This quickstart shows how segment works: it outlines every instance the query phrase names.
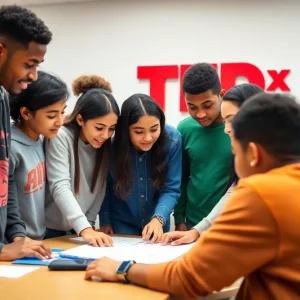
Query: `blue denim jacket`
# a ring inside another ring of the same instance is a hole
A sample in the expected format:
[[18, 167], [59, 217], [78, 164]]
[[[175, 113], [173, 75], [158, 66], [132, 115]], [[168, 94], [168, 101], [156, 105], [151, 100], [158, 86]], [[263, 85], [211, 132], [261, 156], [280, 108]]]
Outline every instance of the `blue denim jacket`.
[[152, 183], [149, 165], [149, 154], [151, 150], [140, 155], [136, 151], [131, 150], [133, 169], [133, 186], [132, 193], [124, 200], [118, 197], [113, 193], [114, 177], [114, 165], [110, 166], [107, 179], [107, 183], [106, 194], [99, 214], [101, 226], [110, 224], [113, 227], [114, 233], [123, 234], [141, 234], [142, 230], [150, 221], [154, 215], [158, 215], [164, 218], [166, 224], [163, 231], [168, 231], [170, 224], [169, 218], [180, 196], [181, 175], [182, 161], [182, 143], [180, 133], [174, 128], [169, 125], [165, 125], [165, 131], [167, 135], [167, 152], [166, 156], [167, 166], [167, 174], [164, 187], [160, 192], [155, 188]]

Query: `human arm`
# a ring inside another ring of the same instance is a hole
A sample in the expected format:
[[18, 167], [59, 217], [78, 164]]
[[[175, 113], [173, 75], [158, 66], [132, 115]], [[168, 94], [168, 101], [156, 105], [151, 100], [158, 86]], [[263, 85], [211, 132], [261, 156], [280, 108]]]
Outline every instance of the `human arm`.
[[175, 140], [172, 141], [171, 145], [168, 149], [167, 171], [165, 183], [162, 189], [159, 194], [159, 197], [152, 219], [145, 227], [142, 234], [146, 242], [150, 237], [152, 233], [153, 235], [152, 242], [159, 241], [163, 233], [162, 227], [169, 218], [177, 202], [180, 195], [181, 174], [182, 168], [181, 156], [182, 154], [182, 144], [181, 135], [178, 133]]
[[95, 246], [102, 246], [105, 242], [109, 245], [112, 243], [111, 238], [103, 234], [93, 230], [89, 221], [83, 212], [74, 195], [72, 187], [70, 168], [71, 159], [71, 155], [73, 155], [73, 148], [70, 147], [63, 132], [55, 138], [50, 140], [49, 144], [47, 144], [46, 155], [47, 176], [50, 192], [57, 206], [69, 223], [71, 227], [76, 231], [78, 235], [82, 236], [85, 241], [89, 242]]
[[[279, 243], [279, 235], [276, 222], [265, 203], [251, 187], [244, 183], [240, 183], [220, 216], [208, 231], [203, 234], [192, 249], [179, 259], [167, 263], [150, 265], [134, 264], [127, 273], [128, 280], [135, 284], [141, 285], [156, 290], [168, 293], [179, 297], [192, 299], [198, 296], [204, 296], [231, 284], [239, 278], [246, 276], [273, 259], [277, 254]], [[90, 272], [89, 276], [95, 275], [107, 280], [107, 272], [113, 270], [107, 267], [108, 262], [98, 260], [94, 272]]]
[[216, 218], [220, 215], [224, 208], [227, 202], [230, 198], [233, 192], [234, 188], [234, 186], [231, 186], [212, 210], [208, 215], [208, 216], [201, 221], [196, 225], [193, 228], [199, 232], [199, 234], [200, 234], [208, 229], [212, 224]]

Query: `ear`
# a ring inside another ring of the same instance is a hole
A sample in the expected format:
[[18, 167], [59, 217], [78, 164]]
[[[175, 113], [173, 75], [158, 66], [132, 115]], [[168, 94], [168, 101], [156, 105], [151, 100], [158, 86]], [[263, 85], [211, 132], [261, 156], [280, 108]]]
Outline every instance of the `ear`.
[[247, 157], [248, 162], [250, 166], [251, 167], [255, 167], [259, 164], [261, 156], [259, 147], [258, 146], [258, 145], [252, 142], [250, 142], [248, 146]]
[[0, 62], [4, 60], [5, 58], [7, 49], [6, 48], [3, 43], [0, 42]]
[[79, 126], [82, 126], [84, 122], [83, 123], [83, 119], [81, 115], [82, 114], [77, 114], [76, 116], [76, 120]]
[[221, 89], [220, 93], [220, 97], [223, 97], [226, 91], [224, 90], [226, 89]]
[[30, 119], [32, 115], [30, 111], [25, 107], [21, 107], [20, 109], [20, 113], [23, 119], [27, 121]]

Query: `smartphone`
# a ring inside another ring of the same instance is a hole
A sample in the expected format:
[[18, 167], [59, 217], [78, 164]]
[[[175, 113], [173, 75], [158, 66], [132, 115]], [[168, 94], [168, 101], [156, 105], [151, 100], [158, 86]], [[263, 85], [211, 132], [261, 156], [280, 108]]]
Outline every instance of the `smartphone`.
[[58, 259], [60, 260], [55, 260], [51, 262], [48, 266], [49, 270], [86, 270], [87, 266], [92, 262], [95, 260], [89, 259]]

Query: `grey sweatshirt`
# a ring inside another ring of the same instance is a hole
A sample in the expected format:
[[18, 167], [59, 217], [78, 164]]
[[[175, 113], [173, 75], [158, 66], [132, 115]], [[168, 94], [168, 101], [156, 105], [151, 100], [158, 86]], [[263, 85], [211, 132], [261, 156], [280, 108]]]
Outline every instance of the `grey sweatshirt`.
[[80, 167], [80, 179], [79, 194], [75, 196], [74, 189], [75, 166], [73, 146], [74, 140], [74, 133], [72, 129], [62, 127], [59, 131], [58, 135], [47, 144], [46, 149], [46, 154], [47, 176], [50, 192], [50, 197], [47, 201], [46, 206], [46, 224], [47, 228], [64, 231], [74, 229], [78, 234], [84, 229], [90, 227], [94, 224], [104, 198], [105, 186], [101, 187], [101, 177], [107, 175], [100, 171], [96, 186], [92, 194], [90, 190], [96, 158], [97, 150], [88, 144], [83, 143], [80, 138], [78, 147]]
[[11, 137], [10, 128], [10, 114], [7, 94], [4, 89], [0, 85], [0, 254], [5, 242], [12, 242], [15, 237], [25, 237], [26, 235], [24, 222], [21, 221], [18, 208], [16, 189], [13, 174], [9, 173], [9, 162]]
[[45, 159], [42, 136], [39, 140], [35, 141], [30, 138], [20, 130], [13, 124], [11, 126], [11, 143], [10, 166], [10, 171], [13, 173], [17, 189], [19, 209], [21, 218], [25, 223], [27, 236], [33, 239], [43, 239], [46, 231], [45, 222], [45, 188], [46, 182]]
[[192, 228], [196, 229], [199, 233], [200, 233], [207, 230], [211, 226], [213, 222], [220, 214], [223, 210], [234, 189], [234, 186], [231, 186], [227, 191], [225, 194], [215, 206], [213, 209], [206, 218], [205, 218]]

